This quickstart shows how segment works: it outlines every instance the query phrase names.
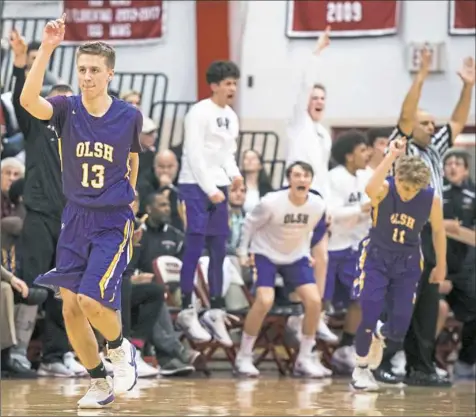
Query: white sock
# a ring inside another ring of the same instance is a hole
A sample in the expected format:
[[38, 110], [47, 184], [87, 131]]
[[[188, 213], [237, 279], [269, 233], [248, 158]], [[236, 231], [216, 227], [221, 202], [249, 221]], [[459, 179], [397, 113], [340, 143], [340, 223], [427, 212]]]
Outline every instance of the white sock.
[[242, 338], [240, 348], [240, 352], [247, 356], [252, 355], [253, 348], [256, 340], [256, 336], [252, 336], [247, 334], [244, 332], [242, 334]]
[[315, 344], [315, 336], [313, 335], [314, 336], [303, 335], [300, 343], [299, 356], [309, 356], [312, 354], [312, 350]]

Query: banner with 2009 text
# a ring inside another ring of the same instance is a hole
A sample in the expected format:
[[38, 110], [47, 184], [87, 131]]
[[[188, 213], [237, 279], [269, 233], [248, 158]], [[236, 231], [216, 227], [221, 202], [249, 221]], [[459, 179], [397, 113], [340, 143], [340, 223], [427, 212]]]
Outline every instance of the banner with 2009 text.
[[358, 1], [288, 0], [287, 9], [286, 35], [291, 38], [309, 38], [318, 37], [329, 24], [332, 28], [331, 37], [342, 37], [349, 38], [386, 36], [396, 34], [398, 30], [398, 25], [400, 2], [396, 0], [388, 0], [380, 1], [376, 0]]
[[161, 39], [164, 33], [164, 7], [166, 2], [162, 0], [63, 0], [63, 10], [66, 15], [66, 22], [65, 43], [75, 44], [95, 40], [101, 40], [116, 45], [136, 43], [156, 42]]
[[476, 1], [472, 0], [451, 0], [449, 3], [449, 35], [476, 35]]

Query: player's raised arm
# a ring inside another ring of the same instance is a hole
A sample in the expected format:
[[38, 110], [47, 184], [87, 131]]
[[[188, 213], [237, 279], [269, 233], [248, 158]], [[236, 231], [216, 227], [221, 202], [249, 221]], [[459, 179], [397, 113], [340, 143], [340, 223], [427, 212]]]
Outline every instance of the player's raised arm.
[[439, 197], [435, 195], [433, 201], [430, 216], [430, 221], [432, 229], [432, 239], [436, 257], [436, 266], [433, 270], [430, 277], [430, 282], [437, 283], [442, 282], [446, 279], [447, 265], [446, 261], [447, 251], [447, 240], [444, 224], [442, 203]]
[[458, 73], [463, 82], [463, 86], [459, 100], [454, 110], [449, 123], [451, 127], [451, 136], [450, 140], [453, 141], [462, 131], [466, 123], [468, 118], [472, 100], [472, 91], [475, 84], [476, 69], [475, 65], [475, 61], [473, 57], [468, 57], [463, 61], [463, 65], [461, 69]]
[[194, 108], [187, 115], [185, 121], [184, 155], [197, 182], [206, 195], [210, 197], [221, 192], [216, 185], [209, 168], [207, 166], [203, 152], [205, 145], [205, 140], [206, 130], [205, 121], [198, 111]]
[[[414, 123], [423, 85], [427, 77], [431, 63], [431, 54], [429, 50], [423, 49], [421, 57], [421, 64], [419, 72], [416, 75], [410, 89], [407, 94], [402, 105], [400, 116], [398, 122], [399, 133], [404, 135], [410, 137], [413, 130]], [[392, 135], [390, 139], [395, 139], [400, 135]]]
[[[310, 93], [317, 81], [318, 68], [319, 62], [319, 56], [324, 49], [330, 44], [330, 33], [331, 29], [329, 25], [323, 34], [319, 38], [305, 69], [303, 70], [300, 82], [299, 89], [294, 108], [293, 119], [299, 118], [306, 114], [308, 108]], [[300, 156], [299, 160], [303, 160]]]
[[385, 180], [394, 163], [397, 158], [405, 153], [406, 144], [404, 140], [399, 140], [390, 142], [389, 151], [382, 162], [378, 165], [368, 183], [365, 190], [371, 201], [372, 205], [378, 204], [385, 195], [387, 188], [386, 182]]
[[65, 30], [65, 14], [61, 18], [48, 22], [44, 29], [42, 42], [37, 55], [30, 70], [20, 97], [20, 103], [29, 113], [38, 119], [43, 120], [48, 120], [52, 118], [53, 114], [53, 106], [46, 100], [40, 96], [41, 91], [48, 63], [55, 48], [61, 43], [64, 38]]

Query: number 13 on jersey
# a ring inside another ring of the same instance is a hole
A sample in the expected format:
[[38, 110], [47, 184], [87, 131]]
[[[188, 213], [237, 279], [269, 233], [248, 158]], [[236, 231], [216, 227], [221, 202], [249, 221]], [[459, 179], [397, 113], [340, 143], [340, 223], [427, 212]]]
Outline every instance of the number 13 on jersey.
[[98, 189], [104, 187], [105, 177], [105, 168], [103, 165], [97, 164], [91, 166], [87, 163], [82, 163], [82, 178], [81, 185], [86, 188], [92, 187]]
[[397, 228], [394, 228], [392, 239], [393, 241], [397, 243], [404, 244], [405, 242], [405, 235], [406, 231], [405, 230], [401, 230]]

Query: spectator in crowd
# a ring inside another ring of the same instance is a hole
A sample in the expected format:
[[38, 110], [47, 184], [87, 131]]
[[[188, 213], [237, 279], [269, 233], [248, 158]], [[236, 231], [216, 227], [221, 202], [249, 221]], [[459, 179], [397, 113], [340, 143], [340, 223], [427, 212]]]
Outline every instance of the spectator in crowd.
[[139, 155], [139, 164], [138, 183], [147, 182], [149, 178], [153, 175], [154, 167], [154, 159], [156, 154], [157, 126], [153, 120], [147, 117], [144, 117], [142, 131], [139, 138], [142, 147], [142, 151]]
[[180, 230], [183, 230], [183, 223], [178, 211], [178, 194], [176, 186], [178, 170], [178, 162], [174, 153], [169, 150], [164, 150], [156, 153], [154, 160], [154, 170], [150, 174], [148, 179], [138, 184], [138, 189], [141, 200], [139, 215], [145, 214], [145, 202], [150, 194], [159, 190], [167, 189], [171, 208], [171, 225]]
[[[37, 56], [41, 43], [36, 41], [33, 41], [28, 44], [27, 51], [26, 69], [27, 74]], [[41, 90], [41, 95], [44, 97], [49, 93], [52, 87], [60, 82], [57, 76], [50, 71], [46, 71], [43, 83], [43, 86]], [[12, 34], [16, 33], [17, 36], [19, 34], [14, 29]]]
[[38, 374], [26, 367], [20, 362], [13, 359], [10, 355], [10, 348], [17, 343], [16, 331], [14, 321], [15, 312], [14, 309], [14, 291], [19, 293], [24, 300], [28, 297], [29, 289], [25, 282], [18, 278], [1, 265], [1, 300], [0, 307], [1, 313], [0, 317], [1, 345], [1, 374], [2, 378], [34, 378]]
[[385, 154], [385, 150], [388, 148], [389, 137], [391, 133], [391, 129], [385, 128], [379, 127], [381, 128], [372, 128], [367, 131], [367, 142], [370, 152], [370, 158], [368, 162], [367, 169], [371, 172], [373, 172], [383, 159]]
[[[13, 70], [15, 81], [12, 100], [19, 126], [25, 138], [26, 168], [24, 199], [26, 214], [21, 239], [22, 255], [21, 276], [30, 287], [36, 277], [54, 267], [56, 247], [61, 227], [61, 216], [65, 202], [62, 190], [60, 157], [59, 153], [60, 141], [55, 131], [43, 121], [36, 119], [20, 105], [20, 96], [24, 86], [27, 72], [36, 56], [38, 46], [30, 47], [27, 54], [26, 41], [14, 30], [10, 37], [10, 44], [14, 55]], [[71, 353], [62, 315], [62, 304], [51, 292], [44, 306], [45, 316], [45, 330], [42, 334], [42, 362], [38, 372], [43, 376], [56, 376], [71, 377], [77, 375], [84, 375], [86, 371], [83, 366], [76, 361]], [[60, 95], [70, 96], [73, 92], [71, 86], [60, 84], [48, 86], [48, 98]], [[19, 349], [14, 353], [27, 364], [26, 356]]]
[[[132, 282], [152, 282], [154, 278], [153, 262], [158, 257], [167, 255], [181, 258], [183, 246], [183, 232], [170, 225], [171, 215], [171, 207], [165, 191], [149, 194], [145, 201], [145, 212], [147, 216], [143, 226], [143, 231], [139, 246], [135, 247], [133, 256], [124, 274], [125, 278], [130, 277]], [[189, 374], [195, 370], [194, 365], [201, 368], [203, 360], [198, 352], [191, 350], [185, 349], [176, 336], [167, 307], [163, 302], [152, 330], [151, 341], [155, 349], [160, 368], [160, 373], [165, 376]]]
[[241, 171], [243, 175], [246, 189], [245, 201], [243, 207], [246, 213], [247, 212], [251, 211], [258, 203], [261, 197], [273, 190], [268, 176], [264, 168], [262, 157], [259, 152], [253, 149], [248, 149], [243, 153]]
[[[464, 85], [459, 100], [448, 123], [436, 130], [434, 117], [428, 112], [417, 108], [424, 82], [428, 75], [431, 61], [431, 52], [424, 49], [421, 60], [421, 66], [403, 103], [397, 126], [390, 137], [390, 141], [405, 137], [410, 139], [406, 147], [407, 154], [421, 157], [429, 167], [431, 172], [430, 184], [435, 190], [435, 194], [442, 199], [443, 193], [443, 179], [441, 169], [443, 157], [456, 138], [462, 131], [468, 119], [472, 98], [472, 91], [475, 81], [475, 64], [473, 58], [466, 58], [459, 73]], [[439, 302], [438, 286], [430, 282], [429, 278], [436, 262], [432, 239], [431, 223], [427, 223], [421, 233], [422, 249], [424, 260], [424, 267], [417, 293], [412, 320], [404, 345], [407, 371], [404, 382], [408, 385], [425, 386], [448, 386], [452, 383], [446, 378], [441, 378], [436, 372], [433, 357]], [[390, 359], [397, 347], [388, 342], [380, 367], [375, 374], [376, 379], [385, 383], [396, 383], [400, 381], [392, 373]]]
[[135, 90], [130, 90], [121, 94], [120, 98], [125, 101], [140, 109], [141, 103], [141, 93]]
[[20, 178], [23, 178], [25, 173], [25, 166], [21, 162], [11, 156], [2, 160], [0, 164], [1, 178], [1, 215], [1, 219], [12, 214], [13, 206], [8, 194], [11, 186], [13, 182]]
[[229, 216], [230, 232], [227, 243], [227, 254], [232, 255], [236, 255], [236, 251], [239, 246], [241, 238], [243, 225], [245, 217], [245, 213], [244, 206], [247, 192], [245, 184], [244, 185], [235, 189], [229, 189]]
[[[443, 188], [445, 226], [448, 236], [447, 262], [448, 266], [448, 278], [440, 287], [440, 292], [447, 295], [439, 302], [445, 307], [451, 307], [457, 319], [463, 323], [462, 344], [458, 359], [454, 367], [454, 373], [456, 377], [474, 380], [476, 375], [476, 295], [475, 241], [476, 211], [476, 187], [469, 179], [469, 171], [470, 157], [467, 152], [459, 150], [450, 150], [443, 159], [444, 164], [445, 182]], [[440, 330], [445, 321], [441, 320]], [[446, 316], [441, 318], [446, 320]]]

